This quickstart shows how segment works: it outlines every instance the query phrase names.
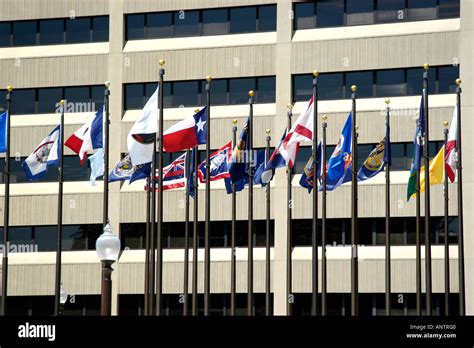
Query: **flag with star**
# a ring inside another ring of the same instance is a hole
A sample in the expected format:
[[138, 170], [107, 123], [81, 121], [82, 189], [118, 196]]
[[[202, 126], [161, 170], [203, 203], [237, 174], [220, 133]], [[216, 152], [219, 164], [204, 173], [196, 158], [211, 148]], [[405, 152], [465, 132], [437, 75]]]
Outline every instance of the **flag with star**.
[[191, 117], [188, 117], [172, 126], [163, 133], [163, 147], [166, 152], [177, 152], [186, 150], [202, 144], [206, 144], [207, 120], [207, 107], [205, 107]]

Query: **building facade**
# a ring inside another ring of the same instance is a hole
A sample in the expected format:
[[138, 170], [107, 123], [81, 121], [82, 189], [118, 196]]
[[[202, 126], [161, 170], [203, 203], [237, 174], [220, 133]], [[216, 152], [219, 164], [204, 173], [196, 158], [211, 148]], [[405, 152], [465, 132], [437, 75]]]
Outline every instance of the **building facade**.
[[[110, 81], [110, 169], [127, 153], [127, 135], [141, 108], [157, 86], [160, 59], [165, 59], [165, 128], [205, 105], [205, 75], [213, 76], [211, 149], [217, 149], [232, 138], [232, 120], [237, 118], [239, 133], [248, 115], [248, 90], [256, 90], [254, 146], [265, 148], [266, 128], [272, 131], [272, 146], [276, 146], [287, 123], [287, 103], [294, 103], [293, 115], [300, 115], [311, 96], [311, 71], [318, 69], [320, 90], [319, 113], [328, 115], [328, 142], [332, 151], [351, 107], [350, 85], [358, 85], [359, 163], [383, 137], [385, 99], [391, 99], [393, 156], [391, 195], [392, 261], [392, 304], [396, 315], [415, 314], [415, 202], [405, 200], [422, 84], [422, 64], [430, 63], [430, 150], [432, 157], [442, 145], [444, 121], [450, 121], [455, 103], [455, 78], [462, 78], [464, 177], [466, 312], [474, 315], [474, 217], [470, 212], [474, 195], [474, 163], [469, 135], [473, 126], [474, 74], [473, 70], [474, 4], [471, 0], [331, 0], [314, 2], [282, 0], [177, 0], [173, 1], [129, 0], [7, 0], [0, 1], [0, 108], [5, 108], [6, 85], [13, 85], [11, 153], [16, 159], [12, 162], [10, 251], [8, 293], [8, 313], [33, 315], [53, 313], [55, 245], [55, 226], [57, 222], [57, 172], [53, 167], [40, 182], [28, 183], [20, 164], [59, 121], [58, 100], [67, 99], [66, 135], [74, 133], [103, 102], [103, 82]], [[102, 182], [90, 186], [88, 165], [80, 166], [77, 156], [66, 148], [62, 282], [70, 297], [63, 314], [99, 314], [100, 305], [100, 264], [95, 251], [95, 242], [102, 229]], [[274, 315], [287, 315], [287, 298], [293, 301], [293, 315], [311, 313], [311, 200], [306, 190], [298, 185], [300, 174], [310, 154], [310, 144], [303, 144], [298, 156], [293, 180], [292, 223], [293, 234], [291, 295], [287, 286], [287, 257], [286, 170], [279, 169], [271, 185], [272, 253], [272, 302]], [[110, 218], [114, 231], [121, 236], [123, 252], [114, 266], [112, 312], [119, 315], [140, 315], [143, 311], [146, 197], [143, 180], [132, 184], [116, 182], [110, 185]], [[359, 186], [359, 286], [361, 315], [379, 315], [384, 311], [384, 173]], [[330, 315], [350, 315], [350, 184], [328, 193], [328, 302]], [[231, 199], [221, 181], [211, 185], [211, 314], [228, 314], [230, 303], [230, 237]], [[163, 270], [164, 314], [182, 315], [184, 240], [184, 191], [180, 189], [164, 193], [164, 266]], [[443, 187], [434, 185], [431, 197], [434, 313], [444, 312]], [[256, 314], [264, 313], [265, 269], [265, 190], [256, 186], [254, 193], [255, 266], [254, 281]], [[237, 194], [237, 312], [245, 315], [247, 283], [247, 189]], [[456, 184], [451, 184], [449, 210], [452, 308], [458, 308], [458, 270]], [[199, 292], [204, 292], [203, 268], [204, 194], [200, 194]], [[177, 154], [165, 156], [166, 164]]]

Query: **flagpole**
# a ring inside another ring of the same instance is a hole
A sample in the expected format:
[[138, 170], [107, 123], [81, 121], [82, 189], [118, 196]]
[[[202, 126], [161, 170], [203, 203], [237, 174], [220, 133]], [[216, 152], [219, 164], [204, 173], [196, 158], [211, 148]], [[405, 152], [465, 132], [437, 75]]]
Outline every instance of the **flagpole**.
[[[231, 235], [231, 316], [235, 316], [236, 298], [236, 239], [235, 235], [236, 223], [236, 184], [232, 181], [232, 212]], [[232, 122], [233, 123], [232, 132], [232, 149], [235, 149], [236, 143], [237, 121], [235, 118]]]
[[[287, 315], [291, 317], [292, 311], [292, 306], [293, 302], [290, 298], [292, 295], [292, 168], [287, 164], [287, 266], [286, 264], [287, 277], [286, 281], [287, 287]], [[289, 132], [292, 126], [292, 122], [291, 118], [293, 105], [291, 103], [287, 105], [288, 112], [287, 113], [287, 133]]]
[[162, 300], [162, 281], [163, 259], [162, 241], [163, 221], [163, 191], [162, 187], [163, 183], [163, 137], [163, 131], [164, 121], [163, 117], [164, 105], [163, 106], [164, 98], [164, 77], [165, 71], [163, 67], [166, 62], [161, 58], [159, 62], [160, 67], [159, 72], [160, 85], [159, 92], [159, 100], [158, 104], [159, 108], [158, 127], [158, 139], [159, 143], [158, 154], [158, 188], [157, 221], [158, 219], [157, 227], [156, 250], [157, 255], [156, 262], [156, 315], [161, 316]]
[[465, 274], [464, 251], [464, 239], [463, 216], [463, 202], [462, 157], [461, 134], [461, 95], [462, 91], [461, 86], [462, 81], [458, 78], [456, 81], [457, 88], [456, 86], [457, 124], [456, 150], [457, 160], [457, 174], [458, 186], [457, 184], [458, 192], [458, 258], [459, 266], [459, 302], [460, 308], [459, 312], [461, 316], [465, 316]]
[[247, 312], [248, 316], [253, 316], [253, 167], [254, 163], [253, 152], [253, 114], [254, 90], [249, 90], [249, 111], [248, 134], [248, 146], [249, 152], [247, 155], [247, 159], [249, 160], [248, 173], [249, 180], [248, 185], [248, 266], [248, 276], [247, 283], [248, 288], [247, 301]]
[[12, 97], [12, 86], [7, 86], [7, 92], [6, 99], [7, 103], [6, 124], [6, 152], [5, 157], [4, 180], [5, 191], [4, 196], [4, 214], [3, 237], [3, 244], [2, 277], [2, 315], [5, 316], [7, 312], [7, 299], [8, 277], [8, 264], [9, 242], [9, 209], [10, 187], [10, 133], [11, 125], [10, 121]]
[[151, 315], [149, 310], [151, 305], [149, 305], [150, 299], [150, 262], [150, 208], [151, 190], [150, 188], [151, 184], [150, 179], [150, 175], [146, 180], [146, 185], [147, 189], [146, 196], [147, 201], [146, 202], [146, 219], [145, 252], [145, 276], [144, 299], [144, 312], [145, 316]]
[[206, 198], [205, 213], [205, 246], [204, 269], [204, 276], [205, 280], [204, 289], [204, 315], [209, 317], [210, 307], [210, 184], [210, 131], [211, 133], [210, 124], [210, 89], [212, 77], [210, 76], [206, 76], [207, 85], [206, 86], [207, 106], [206, 129], [206, 179], [205, 194]]
[[319, 314], [318, 295], [319, 266], [318, 255], [318, 243], [317, 236], [318, 230], [317, 226], [318, 210], [317, 169], [318, 158], [317, 157], [317, 132], [318, 94], [318, 89], [317, 80], [319, 73], [316, 69], [313, 72], [313, 134], [312, 144], [313, 170], [313, 189], [312, 198], [313, 202], [312, 221], [312, 315], [315, 316]]
[[[389, 316], [391, 315], [391, 248], [390, 225], [390, 169], [391, 163], [386, 161], [385, 166], [385, 199], [386, 197], [385, 206], [386, 211], [385, 222], [385, 305], [386, 315]], [[389, 132], [390, 126], [390, 100], [385, 100], [386, 106], [386, 128], [387, 132]], [[389, 133], [387, 133], [385, 139], [384, 150], [386, 154], [389, 150], [390, 144]]]
[[426, 315], [431, 316], [432, 314], [432, 303], [431, 299], [432, 295], [432, 277], [431, 254], [430, 217], [430, 188], [429, 165], [429, 109], [428, 98], [429, 94], [428, 89], [428, 75], [429, 65], [425, 63], [423, 66], [424, 70], [423, 77], [423, 85], [425, 97], [424, 100], [424, 110], [425, 114], [424, 121], [424, 133], [423, 152], [425, 171], [425, 224], [424, 228], [425, 234], [425, 265], [426, 303]]
[[[188, 288], [189, 266], [189, 188], [188, 181], [186, 181], [185, 196], [185, 231], [184, 254], [184, 269], [183, 292], [183, 315], [186, 316], [188, 315]], [[186, 151], [185, 166], [185, 170], [186, 176], [189, 175], [190, 161], [190, 151], [188, 148]]]
[[60, 132], [59, 141], [60, 153], [58, 173], [58, 204], [57, 209], [58, 213], [57, 218], [56, 251], [56, 262], [55, 269], [56, 267], [55, 290], [55, 304], [54, 313], [57, 317], [60, 313], [60, 299], [61, 277], [61, 267], [62, 245], [62, 222], [63, 188], [63, 174], [64, 140], [64, 105], [65, 101], [61, 99], [60, 103], [61, 107], [60, 126]]
[[[420, 170], [417, 170], [416, 173], [416, 301], [417, 315], [420, 316], [422, 315], [422, 291], [421, 258], [421, 202], [420, 198], [421, 190], [420, 184], [421, 176]], [[421, 144], [421, 135], [417, 135], [417, 140], [418, 144]], [[418, 119], [418, 129], [422, 128], [421, 122]], [[421, 165], [418, 166], [421, 168]]]
[[198, 263], [199, 241], [199, 206], [198, 173], [197, 169], [199, 165], [199, 151], [197, 145], [194, 149], [194, 194], [193, 217], [193, 267], [193, 290], [193, 302], [192, 304], [193, 308], [192, 312], [193, 316], [198, 315]]
[[351, 97], [352, 101], [352, 197], [351, 206], [352, 210], [351, 229], [351, 308], [351, 315], [354, 316], [358, 315], [358, 257], [357, 253], [358, 233], [357, 227], [358, 227], [357, 219], [358, 213], [358, 193], [357, 176], [358, 152], [356, 116], [356, 96], [357, 86], [354, 85], [351, 87], [352, 93]]
[[[322, 316], [327, 316], [327, 269], [326, 246], [326, 238], [327, 232], [326, 219], [327, 211], [326, 213], [327, 198], [326, 175], [326, 143], [327, 115], [323, 115], [322, 120], [323, 120], [322, 125], [322, 161], [321, 165], [322, 171], [321, 175], [322, 179], [322, 239], [321, 237], [322, 245], [322, 267], [321, 276], [322, 280], [321, 291], [322, 302], [321, 307], [321, 312]], [[313, 189], [317, 189], [317, 185], [314, 185]]]
[[[271, 199], [270, 186], [270, 182], [268, 182], [265, 188], [266, 196], [266, 269], [265, 286], [266, 290], [265, 297], [265, 311], [267, 316], [270, 316], [271, 309], [270, 298], [270, 292], [271, 282], [270, 273], [271, 269], [270, 252], [270, 207]], [[267, 128], [266, 133], [266, 156], [265, 163], [267, 164], [270, 156], [270, 152], [271, 130]]]
[[449, 130], [447, 129], [449, 123], [444, 120], [443, 124], [445, 128], [444, 129], [444, 166], [444, 254], [444, 267], [445, 289], [445, 316], [449, 316], [449, 306], [450, 284], [450, 271], [449, 258], [450, 260], [449, 251], [449, 237], [448, 239], [449, 230], [448, 223], [449, 205], [448, 177], [446, 173], [446, 153], [448, 137]]

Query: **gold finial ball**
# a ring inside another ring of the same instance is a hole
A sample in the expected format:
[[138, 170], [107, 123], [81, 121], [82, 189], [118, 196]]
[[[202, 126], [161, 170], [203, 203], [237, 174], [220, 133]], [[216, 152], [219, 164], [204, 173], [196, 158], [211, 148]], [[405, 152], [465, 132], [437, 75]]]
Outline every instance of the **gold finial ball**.
[[287, 107], [288, 110], [292, 110], [293, 106], [293, 104], [289, 103], [288, 102]]
[[165, 60], [161, 59], [159, 61], [159, 65], [162, 66], [165, 64]]
[[13, 88], [10, 84], [9, 86], [8, 84], [7, 89], [8, 92], [12, 92]]
[[459, 85], [457, 86], [461, 85], [462, 81], [462, 80], [458, 78], [458, 79], [455, 80], [456, 85]]
[[248, 94], [249, 94], [250, 97], [253, 97], [255, 93], [254, 92], [253, 90], [250, 90]]
[[352, 92], [358, 91], [357, 90], [357, 86], [356, 85], [352, 85], [351, 88]]
[[326, 114], [322, 116], [322, 120], [325, 121], [327, 120], [327, 115]]
[[316, 77], [319, 75], [319, 71], [317, 70], [313, 70], [313, 76]]
[[104, 82], [105, 87], [108, 88], [110, 87], [110, 81], [105, 81], [107, 82]]
[[200, 110], [201, 109], [197, 108], [194, 110], [196, 114], [197, 113], [200, 111]]
[[209, 75], [208, 76], [207, 74], [206, 79], [209, 83], [212, 79], [213, 78]]
[[359, 130], [359, 126], [355, 126], [355, 130], [358, 131]]
[[386, 101], [385, 99], [385, 102], [388, 106], [390, 104], [390, 100], [388, 98]]
[[270, 135], [271, 134], [271, 130], [270, 129], [266, 129], [266, 131], [265, 131], [267, 135]]
[[445, 128], [447, 128], [449, 124], [448, 121], [444, 121], [443, 124]]
[[430, 67], [428, 63], [427, 63], [423, 64], [423, 66], [424, 70], [428, 70]]
[[237, 125], [238, 121], [237, 119], [233, 119], [232, 122], [234, 126]]
[[59, 103], [60, 103], [61, 106], [64, 106], [65, 102], [64, 98], [63, 100], [62, 98]]

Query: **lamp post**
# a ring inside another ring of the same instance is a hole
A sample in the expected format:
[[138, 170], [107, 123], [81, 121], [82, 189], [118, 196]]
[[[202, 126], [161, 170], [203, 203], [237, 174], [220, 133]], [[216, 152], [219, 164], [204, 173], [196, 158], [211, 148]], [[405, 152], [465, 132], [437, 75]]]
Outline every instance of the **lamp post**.
[[120, 240], [113, 232], [112, 227], [108, 221], [102, 235], [96, 240], [96, 250], [99, 258], [102, 264], [102, 276], [101, 299], [101, 315], [106, 316], [111, 316], [111, 296], [112, 284], [111, 275], [113, 270], [112, 265], [118, 258], [120, 251]]

